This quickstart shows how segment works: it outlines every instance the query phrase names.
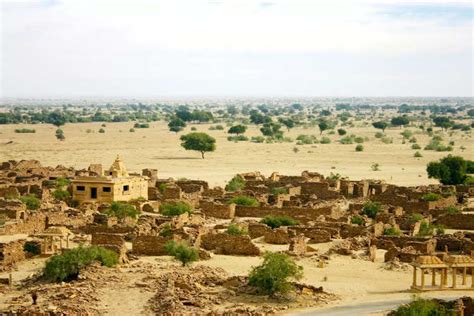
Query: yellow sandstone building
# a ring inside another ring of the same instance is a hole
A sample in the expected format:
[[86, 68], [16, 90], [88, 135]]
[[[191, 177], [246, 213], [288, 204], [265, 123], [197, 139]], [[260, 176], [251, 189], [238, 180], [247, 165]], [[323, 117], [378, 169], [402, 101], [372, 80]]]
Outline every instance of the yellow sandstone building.
[[97, 202], [110, 203], [116, 201], [127, 201], [139, 198], [148, 199], [148, 177], [137, 175], [129, 175], [121, 159], [118, 155], [116, 159], [109, 169], [104, 172], [100, 171], [101, 175], [95, 176], [89, 176], [77, 177], [72, 181], [73, 199], [81, 203], [86, 202]]

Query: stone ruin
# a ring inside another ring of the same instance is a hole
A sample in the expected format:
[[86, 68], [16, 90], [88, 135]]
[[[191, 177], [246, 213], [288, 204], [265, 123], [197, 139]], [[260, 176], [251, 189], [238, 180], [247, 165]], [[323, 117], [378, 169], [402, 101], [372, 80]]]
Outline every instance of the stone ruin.
[[[78, 205], [71, 200], [60, 201], [53, 198], [54, 187], [51, 182], [58, 178], [73, 179], [77, 176], [92, 176], [104, 173], [100, 166], [92, 165], [86, 170], [76, 170], [59, 166], [55, 168], [43, 167], [36, 161], [10, 161], [0, 164], [0, 269], [7, 269], [27, 259], [29, 254], [23, 250], [25, 242], [36, 242], [35, 235], [41, 234], [51, 227], [63, 226], [72, 231], [77, 242], [101, 246], [116, 252], [123, 264], [139, 256], [166, 256], [165, 244], [171, 240], [183, 241], [200, 250], [200, 257], [207, 258], [217, 255], [246, 256], [260, 256], [263, 251], [261, 244], [287, 245], [285, 252], [295, 256], [321, 256], [309, 245], [341, 240], [324, 255], [328, 257], [333, 254], [353, 256], [363, 250], [365, 260], [375, 261], [377, 249], [385, 250], [384, 261], [389, 262], [413, 263], [421, 256], [436, 256], [442, 258], [452, 255], [472, 255], [474, 251], [473, 234], [467, 231], [474, 229], [474, 218], [469, 204], [474, 195], [473, 187], [459, 186], [404, 187], [385, 184], [381, 181], [367, 180], [354, 181], [329, 179], [318, 173], [305, 171], [299, 176], [287, 176], [274, 173], [268, 178], [258, 172], [240, 174], [246, 185], [238, 192], [228, 192], [221, 187], [211, 188], [205, 181], [189, 180], [159, 179], [156, 169], [144, 169], [141, 174], [148, 179], [148, 199], [129, 201], [142, 214], [137, 218], [118, 218], [104, 213], [110, 204], [89, 202]], [[185, 202], [193, 207], [193, 213], [170, 217], [160, 214], [160, 204]], [[297, 225], [273, 229], [259, 221], [266, 216], [288, 216], [298, 221]], [[444, 225], [447, 229], [467, 230], [463, 233], [419, 236], [423, 221], [433, 225]], [[367, 200], [377, 202], [383, 207], [373, 220], [362, 212]], [[18, 198], [31, 194], [41, 201], [38, 210], [29, 210]], [[237, 205], [230, 202], [234, 197], [243, 195], [254, 198], [259, 202], [258, 206]], [[231, 223], [246, 229], [247, 234], [233, 235], [226, 231]], [[441, 194], [438, 201], [425, 201], [421, 198], [428, 192]], [[390, 236], [385, 233], [392, 228], [399, 232], [399, 236]], [[424, 220], [413, 223], [413, 214], [420, 214]], [[454, 214], [449, 213], [448, 207], [457, 207], [461, 211]], [[361, 223], [352, 223], [353, 216], [361, 217]], [[183, 308], [171, 299], [169, 304]], [[131, 243], [131, 249], [127, 249], [127, 243]]]

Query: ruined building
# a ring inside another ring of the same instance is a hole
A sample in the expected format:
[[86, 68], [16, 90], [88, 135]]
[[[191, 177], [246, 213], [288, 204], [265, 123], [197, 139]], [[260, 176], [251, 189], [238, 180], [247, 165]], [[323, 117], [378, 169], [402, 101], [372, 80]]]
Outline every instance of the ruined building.
[[86, 202], [95, 202], [108, 203], [116, 201], [128, 201], [140, 198], [148, 199], [148, 177], [128, 173], [121, 159], [118, 155], [117, 158], [108, 170], [102, 171], [101, 165], [94, 165], [94, 170], [97, 176], [77, 176], [72, 182], [73, 199], [81, 203]]

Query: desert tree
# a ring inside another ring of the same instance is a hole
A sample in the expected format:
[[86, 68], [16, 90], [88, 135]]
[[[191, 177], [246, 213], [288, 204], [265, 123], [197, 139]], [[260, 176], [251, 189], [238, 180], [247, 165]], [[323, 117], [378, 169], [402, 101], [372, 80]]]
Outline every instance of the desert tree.
[[388, 127], [388, 123], [384, 121], [379, 121], [372, 123], [372, 126], [377, 129], [381, 129], [384, 132], [387, 127]]
[[434, 178], [439, 180], [442, 184], [447, 185], [455, 185], [467, 183], [471, 183], [474, 178], [468, 175], [474, 173], [474, 161], [465, 160], [463, 157], [449, 155], [443, 158], [439, 161], [430, 162], [427, 166], [427, 171], [429, 178]]
[[236, 135], [242, 134], [246, 132], [247, 128], [245, 125], [239, 124], [240, 125], [236, 125], [229, 128], [228, 133], [231, 134], [238, 134]]
[[215, 151], [216, 147], [216, 140], [212, 137], [205, 133], [198, 132], [194, 132], [184, 135], [182, 135], [180, 139], [182, 141], [181, 146], [187, 150], [192, 150], [200, 152], [203, 159], [205, 158], [205, 153]]

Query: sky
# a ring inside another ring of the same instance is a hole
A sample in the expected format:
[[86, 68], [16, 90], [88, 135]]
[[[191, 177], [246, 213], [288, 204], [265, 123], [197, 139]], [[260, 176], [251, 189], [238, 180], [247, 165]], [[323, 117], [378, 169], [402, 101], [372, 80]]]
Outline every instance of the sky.
[[89, 97], [174, 97], [225, 96], [234, 97], [385, 96], [473, 96], [473, 6], [472, 1], [316, 0], [38, 0], [0, 0], [0, 97], [36, 98]]

